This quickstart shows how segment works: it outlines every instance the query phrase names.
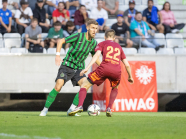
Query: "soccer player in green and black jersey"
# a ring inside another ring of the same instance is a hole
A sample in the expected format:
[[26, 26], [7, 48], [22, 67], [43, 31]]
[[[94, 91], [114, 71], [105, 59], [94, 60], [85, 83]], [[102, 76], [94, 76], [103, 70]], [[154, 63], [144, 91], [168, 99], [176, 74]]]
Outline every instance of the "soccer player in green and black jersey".
[[[44, 109], [41, 112], [40, 116], [46, 116], [47, 113], [49, 108], [54, 101], [57, 95], [60, 91], [62, 87], [67, 81], [71, 80], [73, 86], [81, 86], [84, 80], [86, 80], [86, 76], [80, 76], [80, 72], [85, 68], [85, 60], [88, 56], [90, 52], [93, 56], [94, 55], [97, 44], [96, 40], [92, 39], [94, 38], [97, 31], [98, 25], [98, 23], [94, 20], [90, 20], [87, 24], [87, 32], [85, 33], [77, 33], [70, 36], [66, 38], [61, 39], [58, 43], [57, 45], [56, 56], [55, 61], [56, 65], [60, 66], [56, 80], [56, 84], [54, 88], [49, 94], [46, 101]], [[66, 56], [62, 61], [60, 57], [60, 52], [61, 48], [64, 43], [71, 43], [71, 46]], [[73, 109], [75, 109], [79, 102], [78, 95], [78, 93], [75, 97], [70, 109], [68, 110], [70, 111]], [[99, 60], [95, 62], [98, 64], [99, 66], [101, 62]]]

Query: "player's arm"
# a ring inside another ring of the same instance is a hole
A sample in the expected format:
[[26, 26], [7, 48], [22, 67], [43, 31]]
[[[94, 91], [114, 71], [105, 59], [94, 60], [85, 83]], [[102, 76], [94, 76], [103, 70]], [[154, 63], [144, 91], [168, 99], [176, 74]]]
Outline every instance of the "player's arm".
[[134, 80], [133, 80], [130, 66], [127, 60], [128, 59], [123, 59], [122, 61], [125, 66], [126, 69], [128, 74], [128, 80], [130, 83], [134, 83]]
[[61, 39], [60, 39], [57, 44], [56, 53], [55, 64], [58, 66], [60, 66], [61, 62], [62, 61], [60, 57], [60, 53], [62, 46], [66, 41], [65, 42], [65, 38]]
[[[100, 66], [101, 62], [102, 61], [98, 58], [95, 63], [99, 66]], [[94, 56], [93, 54], [92, 57]]]
[[83, 76], [89, 69], [98, 59], [99, 61], [100, 54], [101, 56], [101, 52], [102, 51], [98, 50], [93, 57], [90, 63], [89, 64], [85, 69], [81, 71], [80, 76]]

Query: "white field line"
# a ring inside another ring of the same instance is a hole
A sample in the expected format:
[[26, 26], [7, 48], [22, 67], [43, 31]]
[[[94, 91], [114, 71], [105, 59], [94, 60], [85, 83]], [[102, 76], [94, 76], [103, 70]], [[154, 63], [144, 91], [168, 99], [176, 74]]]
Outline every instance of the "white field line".
[[33, 137], [26, 135], [18, 135], [12, 134], [0, 133], [0, 137], [8, 137], [6, 138], [10, 137], [13, 138], [26, 139], [62, 139], [59, 137], [53, 138], [47, 137], [33, 136]]

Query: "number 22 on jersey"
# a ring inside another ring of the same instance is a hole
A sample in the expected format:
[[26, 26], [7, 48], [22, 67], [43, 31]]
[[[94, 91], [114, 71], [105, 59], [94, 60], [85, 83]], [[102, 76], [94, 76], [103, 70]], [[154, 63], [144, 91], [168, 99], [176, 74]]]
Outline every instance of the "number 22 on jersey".
[[[106, 58], [114, 59], [112, 60], [120, 61], [120, 59], [116, 56], [120, 56], [120, 49], [119, 48], [115, 48], [115, 50], [112, 46], [108, 46], [107, 49], [108, 53], [107, 51]], [[114, 53], [114, 54], [112, 57], [111, 54]]]

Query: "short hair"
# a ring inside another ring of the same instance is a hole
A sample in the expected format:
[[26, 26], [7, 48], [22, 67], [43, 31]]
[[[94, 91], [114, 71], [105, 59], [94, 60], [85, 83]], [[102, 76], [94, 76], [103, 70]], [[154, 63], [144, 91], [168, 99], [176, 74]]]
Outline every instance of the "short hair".
[[67, 27], [71, 27], [75, 25], [74, 24], [72, 21], [67, 21], [66, 25]]
[[2, 3], [5, 3], [6, 1], [6, 4], [8, 0], [3, 0]]
[[80, 5], [80, 7], [78, 8], [85, 7], [86, 9], [86, 6], [84, 5]]
[[167, 4], [169, 4], [169, 9], [171, 12], [171, 6], [169, 2], [166, 2], [163, 4], [163, 6], [162, 10], [165, 10], [165, 4], [169, 3]]
[[114, 38], [115, 36], [115, 31], [113, 29], [109, 29], [105, 31], [105, 37], [107, 38], [111, 37], [109, 38]]
[[85, 24], [86, 23], [91, 20], [94, 20], [90, 18], [86, 18], [85, 20]]
[[87, 22], [87, 26], [92, 25], [90, 24], [98, 25], [98, 22], [95, 20], [92, 19]]
[[36, 18], [32, 18], [31, 21], [31, 23], [36, 21], [37, 23], [38, 21], [38, 19]]
[[148, 4], [150, 1], [153, 2], [155, 2], [153, 0], [148, 0]]
[[143, 13], [140, 12], [136, 12], [136, 15], [141, 14]]
[[57, 21], [52, 25], [55, 26], [61, 26], [61, 22]]
[[63, 4], [64, 5], [64, 9], [66, 9], [66, 4], [63, 2], [59, 2], [58, 5], [59, 7], [59, 4]]

